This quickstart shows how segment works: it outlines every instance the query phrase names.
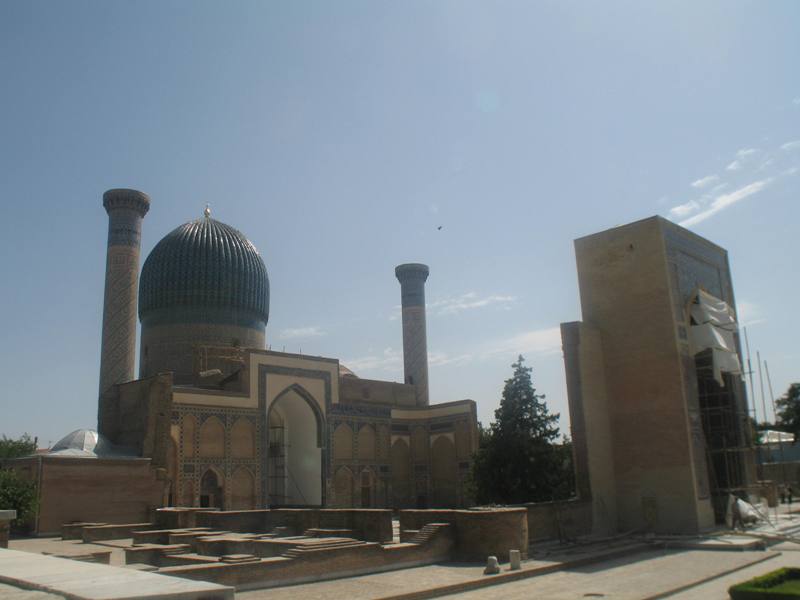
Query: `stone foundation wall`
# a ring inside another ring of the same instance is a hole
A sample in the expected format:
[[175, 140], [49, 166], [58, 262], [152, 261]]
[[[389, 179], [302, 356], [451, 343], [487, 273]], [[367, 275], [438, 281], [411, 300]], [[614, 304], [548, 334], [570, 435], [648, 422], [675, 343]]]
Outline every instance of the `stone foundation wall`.
[[263, 509], [265, 510], [200, 512], [195, 512], [195, 525], [199, 527], [209, 527], [213, 529], [237, 532], [266, 533], [278, 527], [288, 527], [293, 534], [300, 535], [308, 529], [346, 529], [352, 531], [352, 537], [366, 541], [387, 542], [392, 541], [392, 514], [390, 510], [376, 509]]
[[39, 484], [39, 495], [40, 503], [35, 532], [40, 535], [60, 533], [63, 524], [74, 522], [136, 523], [149, 521], [153, 510], [160, 506], [167, 481], [159, 479], [149, 460], [143, 459], [94, 459], [55, 457], [49, 459], [37, 457], [32, 460], [42, 460]]
[[553, 502], [531, 503], [522, 505], [527, 511], [528, 536], [531, 542], [545, 540], [561, 540], [570, 539], [592, 533], [592, 506], [591, 501], [570, 500]]
[[492, 555], [496, 556], [501, 560], [508, 560], [509, 550], [518, 549], [526, 557], [529, 543], [528, 524], [528, 511], [524, 508], [500, 508], [485, 510], [407, 510], [399, 511], [400, 528], [401, 532], [407, 530], [418, 530], [428, 523], [449, 523], [454, 525], [454, 556], [455, 560], [474, 561], [485, 561], [486, 557]]
[[454, 542], [449, 527], [440, 531], [425, 544], [403, 544], [384, 546], [375, 543], [306, 553], [299, 559], [288, 559], [284, 557], [269, 558], [256, 562], [237, 564], [215, 563], [167, 567], [159, 569], [160, 574], [232, 585], [239, 590], [269, 587], [405, 568], [439, 562], [451, 559]]

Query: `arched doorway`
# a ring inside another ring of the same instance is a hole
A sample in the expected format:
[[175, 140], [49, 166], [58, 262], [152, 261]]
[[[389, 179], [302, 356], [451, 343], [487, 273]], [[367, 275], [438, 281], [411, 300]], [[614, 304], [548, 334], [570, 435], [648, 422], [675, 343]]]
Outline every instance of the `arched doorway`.
[[362, 471], [360, 475], [360, 508], [373, 508], [375, 491], [375, 479], [372, 471], [367, 468]]
[[268, 469], [270, 505], [311, 506], [320, 506], [323, 502], [322, 467], [323, 419], [318, 406], [311, 395], [299, 385], [292, 385], [277, 396], [270, 406], [268, 414], [268, 434], [269, 438]]
[[335, 506], [349, 508], [353, 506], [353, 500], [354, 478], [352, 472], [346, 467], [340, 467], [336, 472], [334, 478], [334, 502]]
[[203, 475], [201, 479], [200, 494], [200, 507], [216, 507], [224, 510], [224, 490], [221, 478], [214, 469], [208, 469]]

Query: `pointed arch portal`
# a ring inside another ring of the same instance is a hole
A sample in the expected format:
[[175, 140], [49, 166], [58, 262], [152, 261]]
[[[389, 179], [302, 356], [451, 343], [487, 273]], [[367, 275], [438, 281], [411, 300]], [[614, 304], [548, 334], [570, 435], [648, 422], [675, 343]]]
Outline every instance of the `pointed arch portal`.
[[268, 426], [268, 490], [270, 506], [282, 505], [301, 506], [318, 506], [323, 504], [323, 444], [324, 420], [319, 407], [313, 397], [300, 385], [293, 384], [280, 393], [270, 405], [267, 416]]

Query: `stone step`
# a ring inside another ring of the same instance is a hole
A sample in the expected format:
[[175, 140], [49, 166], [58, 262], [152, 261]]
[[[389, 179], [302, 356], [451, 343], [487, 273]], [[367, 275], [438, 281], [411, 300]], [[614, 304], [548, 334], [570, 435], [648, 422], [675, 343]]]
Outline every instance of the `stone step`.
[[232, 554], [228, 555], [224, 555], [220, 557], [219, 561], [226, 563], [236, 563], [234, 564], [243, 563], [258, 562], [262, 559], [254, 555], [248, 554]]

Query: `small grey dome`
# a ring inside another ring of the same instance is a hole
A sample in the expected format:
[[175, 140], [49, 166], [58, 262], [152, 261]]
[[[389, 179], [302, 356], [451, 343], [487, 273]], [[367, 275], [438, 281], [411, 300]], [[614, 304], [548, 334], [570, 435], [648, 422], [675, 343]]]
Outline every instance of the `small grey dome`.
[[358, 378], [358, 376], [350, 369], [344, 365], [340, 363], [339, 366], [339, 377], [349, 377]]
[[124, 450], [115, 446], [106, 438], [94, 430], [88, 429], [78, 429], [66, 435], [53, 446], [48, 452], [49, 455], [94, 458], [100, 457], [123, 456], [127, 454]]
[[158, 242], [145, 261], [141, 274], [139, 292], [139, 317], [143, 320], [149, 315], [171, 309], [232, 309], [251, 315], [266, 325], [269, 313], [269, 282], [266, 267], [255, 246], [239, 231], [210, 217], [207, 213], [204, 217], [184, 224], [175, 229]]

